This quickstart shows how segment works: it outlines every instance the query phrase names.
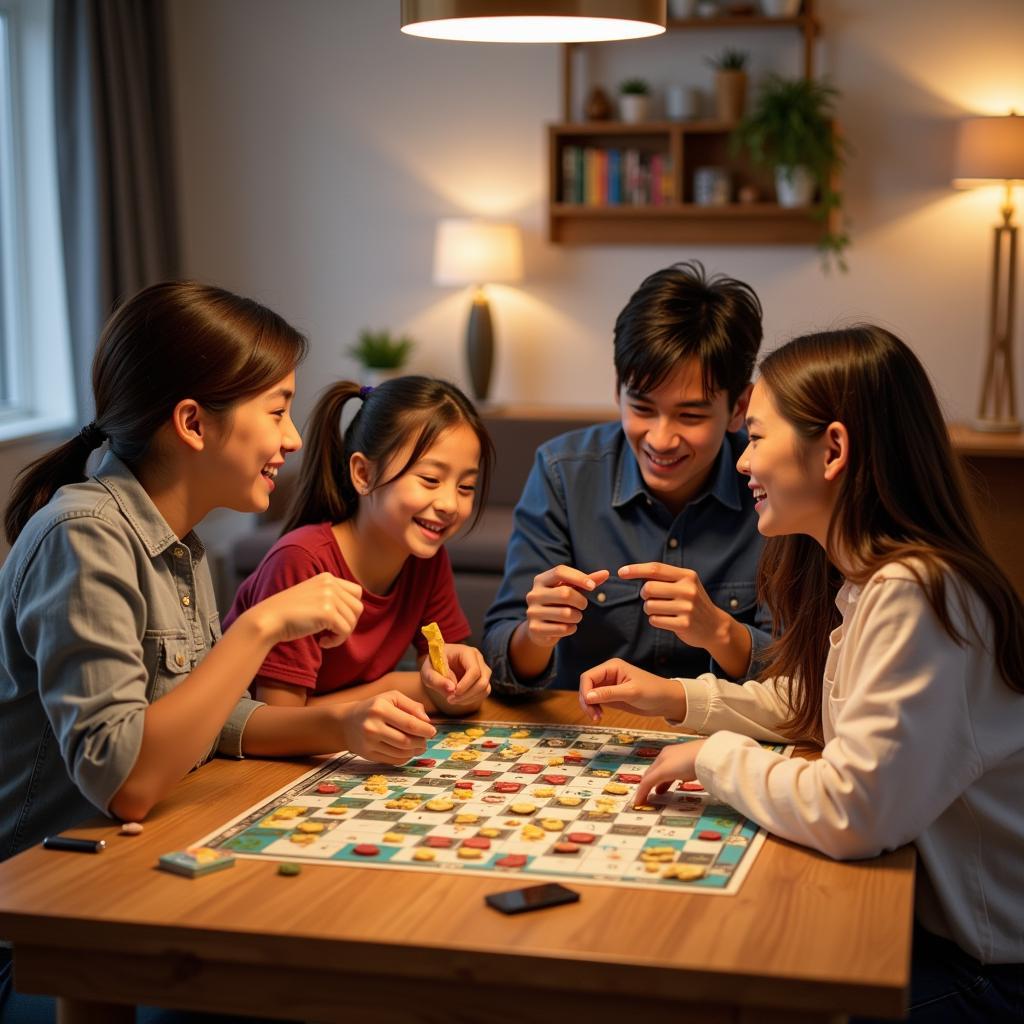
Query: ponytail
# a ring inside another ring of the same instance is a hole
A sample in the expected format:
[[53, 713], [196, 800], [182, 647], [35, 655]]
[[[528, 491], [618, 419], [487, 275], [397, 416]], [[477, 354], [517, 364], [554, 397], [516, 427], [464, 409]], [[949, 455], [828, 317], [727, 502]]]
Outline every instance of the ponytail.
[[306, 426], [305, 455], [302, 462], [296, 494], [291, 503], [281, 534], [311, 523], [344, 521], [354, 513], [358, 497], [351, 479], [340, 422], [345, 405], [363, 391], [357, 383], [342, 381], [334, 384], [321, 394]]
[[102, 429], [93, 421], [73, 438], [32, 462], [17, 474], [4, 518], [4, 528], [7, 541], [12, 546], [32, 515], [49, 502], [60, 487], [85, 480], [85, 469], [89, 456], [106, 439]]

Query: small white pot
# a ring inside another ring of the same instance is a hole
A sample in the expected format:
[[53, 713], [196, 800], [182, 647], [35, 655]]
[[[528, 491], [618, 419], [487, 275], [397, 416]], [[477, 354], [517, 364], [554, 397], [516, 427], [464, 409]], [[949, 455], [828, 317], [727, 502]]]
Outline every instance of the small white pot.
[[800, 0], [760, 0], [760, 5], [764, 14], [770, 17], [793, 17], [799, 12], [800, 4]]
[[775, 181], [777, 200], [780, 206], [787, 208], [795, 208], [809, 206], [813, 200], [815, 185], [814, 180], [808, 169], [800, 164], [794, 167], [778, 166], [775, 170]]
[[649, 105], [649, 99], [648, 95], [632, 94], [621, 94], [619, 98], [620, 115], [623, 122], [631, 124], [641, 123], [647, 120]]

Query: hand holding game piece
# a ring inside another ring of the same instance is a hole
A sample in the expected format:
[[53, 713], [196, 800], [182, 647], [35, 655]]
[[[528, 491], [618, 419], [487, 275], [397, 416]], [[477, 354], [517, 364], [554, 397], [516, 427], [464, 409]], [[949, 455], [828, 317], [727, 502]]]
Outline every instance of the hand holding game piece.
[[322, 647], [335, 647], [346, 641], [354, 629], [363, 609], [361, 599], [362, 589], [358, 584], [324, 572], [269, 597], [250, 608], [244, 615], [253, 617], [274, 644], [320, 633], [319, 642]]
[[702, 739], [687, 742], [672, 744], [663, 748], [658, 757], [644, 775], [635, 793], [634, 804], [646, 804], [651, 791], [661, 794], [667, 792], [676, 780], [690, 781], [696, 778], [695, 762], [706, 740]]
[[436, 731], [422, 705], [398, 691], [388, 691], [362, 701], [339, 705], [343, 715], [342, 728], [345, 748], [371, 761], [392, 764], [401, 764], [426, 750], [426, 740], [434, 736]]
[[585, 593], [593, 590], [609, 579], [610, 571], [602, 569], [588, 574], [567, 565], [559, 565], [535, 576], [532, 589], [526, 594], [526, 627], [528, 639], [538, 647], [554, 647], [561, 638], [574, 634], [588, 603]]
[[686, 713], [686, 698], [684, 689], [678, 681], [664, 678], [640, 669], [616, 657], [583, 673], [580, 678], [579, 702], [582, 708], [595, 723], [601, 721], [603, 705], [641, 715], [660, 716], [677, 721], [682, 720]]
[[439, 675], [430, 660], [426, 658], [421, 665], [421, 677], [424, 687], [439, 710], [449, 714], [468, 714], [478, 709], [491, 690], [490, 682], [491, 671], [484, 661], [481, 652], [475, 648], [461, 644], [449, 644], [445, 646], [448, 676]]
[[672, 632], [683, 642], [694, 647], [706, 648], [728, 640], [731, 617], [715, 605], [705, 590], [697, 573], [690, 569], [657, 562], [624, 565], [617, 572], [621, 578], [646, 580], [640, 591], [644, 611], [651, 626]]

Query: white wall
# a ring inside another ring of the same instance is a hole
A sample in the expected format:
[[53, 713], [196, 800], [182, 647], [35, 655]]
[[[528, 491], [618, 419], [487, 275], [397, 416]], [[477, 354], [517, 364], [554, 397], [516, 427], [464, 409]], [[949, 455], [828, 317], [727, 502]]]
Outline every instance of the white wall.
[[[184, 248], [187, 272], [254, 295], [278, 309], [312, 335], [313, 354], [300, 375], [300, 415], [326, 381], [356, 371], [342, 351], [364, 324], [410, 331], [420, 342], [413, 368], [464, 380], [460, 345], [469, 293], [431, 285], [433, 225], [442, 215], [485, 214], [514, 218], [526, 229], [527, 278], [521, 286], [492, 290], [500, 350], [493, 398], [584, 405], [604, 404], [611, 396], [611, 328], [615, 316], [643, 275], [686, 256], [752, 283], [765, 303], [767, 348], [798, 332], [854, 319], [878, 320], [908, 339], [928, 365], [951, 417], [969, 416], [975, 407], [986, 328], [991, 226], [998, 215], [995, 191], [956, 192], [950, 187], [953, 125], [965, 113], [1024, 109], [1024, 2], [1008, 0], [820, 0], [824, 32], [818, 65], [843, 92], [839, 116], [856, 151], [845, 174], [846, 203], [854, 239], [847, 275], [822, 275], [815, 251], [797, 247], [553, 247], [544, 240], [546, 161], [544, 124], [560, 118], [560, 51], [553, 47], [445, 43], [407, 38], [399, 32], [399, 0], [174, 0], [170, 5]], [[770, 66], [773, 55], [796, 66], [796, 39], [772, 33], [716, 34], [655, 40], [661, 50], [616, 50], [604, 72], [613, 86], [623, 72], [649, 74], [656, 85], [672, 80], [711, 84], [703, 57], [731, 44], [754, 50], [754, 71]], [[1022, 352], [1023, 316], [1017, 324], [1016, 351]]]

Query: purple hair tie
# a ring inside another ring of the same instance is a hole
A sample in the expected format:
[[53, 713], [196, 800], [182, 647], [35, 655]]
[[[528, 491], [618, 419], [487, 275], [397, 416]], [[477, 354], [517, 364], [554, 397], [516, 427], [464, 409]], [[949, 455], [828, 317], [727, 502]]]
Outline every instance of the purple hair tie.
[[360, 399], [365, 402], [369, 395], [374, 391], [374, 387], [369, 385], [360, 386], [359, 393]]

